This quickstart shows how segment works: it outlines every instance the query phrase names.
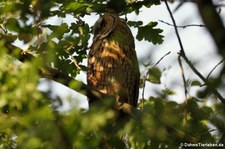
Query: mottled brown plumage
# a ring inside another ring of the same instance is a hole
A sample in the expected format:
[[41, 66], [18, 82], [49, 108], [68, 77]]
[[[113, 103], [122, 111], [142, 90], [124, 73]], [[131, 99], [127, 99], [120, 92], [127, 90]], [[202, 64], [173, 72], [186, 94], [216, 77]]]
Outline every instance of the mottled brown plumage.
[[[102, 16], [97, 21], [94, 26], [94, 34], [93, 43], [90, 50], [88, 57], [88, 62], [87, 81], [88, 85], [93, 87], [106, 94], [115, 96], [120, 99], [121, 102], [125, 102], [135, 107], [137, 106], [138, 97], [139, 89], [139, 82], [140, 74], [139, 69], [138, 62], [135, 50], [134, 39], [130, 30], [125, 21], [119, 17], [116, 13], [111, 13], [107, 12]], [[93, 99], [89, 97], [90, 103]]]

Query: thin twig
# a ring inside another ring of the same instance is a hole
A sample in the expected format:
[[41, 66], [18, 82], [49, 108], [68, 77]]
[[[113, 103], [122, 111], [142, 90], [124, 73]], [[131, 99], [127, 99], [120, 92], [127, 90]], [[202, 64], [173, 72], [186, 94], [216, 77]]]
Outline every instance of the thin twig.
[[189, 66], [194, 73], [203, 81], [214, 95], [219, 99], [220, 99], [220, 100], [224, 105], [225, 103], [225, 99], [215, 88], [215, 86], [211, 85], [205, 77], [197, 70], [189, 59], [182, 53], [178, 53], [185, 61]]
[[167, 53], [158, 60], [153, 66], [153, 68], [157, 66], [165, 57], [171, 53], [171, 51], [170, 51]]
[[73, 57], [75, 56], [70, 55], [71, 59], [76, 67], [79, 69], [77, 70], [82, 70], [82, 69], [78, 64], [75, 58]]
[[[185, 105], [187, 105], [187, 99], [188, 101], [187, 94], [188, 96], [187, 83], [185, 77], [184, 70], [181, 59], [181, 56], [178, 56], [178, 60], [181, 71], [181, 74], [184, 86], [185, 101]], [[185, 107], [184, 116], [184, 128], [187, 128], [187, 113], [188, 115], [187, 110]]]
[[223, 59], [210, 71], [206, 78], [208, 80], [213, 71], [221, 64], [223, 63], [225, 59]]
[[182, 78], [184, 86], [185, 99], [187, 99], [188, 90], [187, 89], [187, 84], [184, 72], [184, 70], [181, 59], [181, 56], [178, 56], [178, 60], [181, 71]]
[[[147, 76], [149, 72], [147, 72], [144, 76], [143, 80], [144, 80], [143, 84], [144, 82], [143, 86], [142, 97], [141, 105], [142, 109], [143, 112], [144, 106], [144, 99], [145, 89], [147, 78]], [[171, 51], [169, 51], [169, 52], [162, 56], [153, 66], [153, 68], [157, 66], [165, 57], [171, 53]]]
[[[218, 100], [219, 98], [220, 100], [224, 105], [225, 103], [225, 98], [214, 88], [216, 87], [212, 85], [208, 82], [207, 81], [207, 80], [194, 66], [187, 57], [183, 48], [183, 47], [178, 31], [176, 27], [176, 23], [174, 19], [171, 11], [168, 5], [167, 0], [165, 0], [165, 3], [170, 15], [174, 25], [175, 32], [177, 36], [179, 44], [181, 48], [180, 53], [178, 53], [185, 61], [196, 75], [204, 81], [204, 82], [213, 94], [217, 96]], [[219, 37], [221, 37], [220, 35]]]
[[[198, 7], [199, 12], [201, 16], [202, 20], [206, 26], [217, 48], [217, 52], [225, 59], [225, 29], [223, 21], [215, 7], [214, 1], [210, 0], [195, 0], [196, 4]], [[218, 76], [211, 84], [214, 83], [211, 88], [215, 88], [222, 84], [221, 83], [225, 73], [225, 66], [223, 66]], [[221, 101], [224, 103], [225, 105], [225, 101]], [[208, 13], [209, 12], [211, 13]]]
[[[177, 28], [181, 28], [194, 27], [205, 27], [205, 25], [201, 24], [188, 24], [190, 25], [176, 26]], [[159, 22], [166, 24], [170, 26], [174, 26], [174, 25], [169, 23], [162, 20], [159, 20]]]
[[225, 7], [225, 4], [216, 4], [213, 6], [218, 7]]
[[165, 0], [165, 2], [166, 6], [171, 18], [174, 25], [175, 32], [177, 36], [178, 41], [181, 49], [181, 53], [185, 53], [184, 50], [182, 42], [180, 37], [179, 34], [175, 20], [171, 11], [168, 4], [167, 0]]
[[218, 129], [210, 129], [205, 132], [203, 132], [203, 133], [198, 135], [198, 137], [202, 138], [203, 137], [209, 133], [211, 133], [215, 131], [218, 131]]
[[[179, 32], [178, 32], [176, 23], [172, 13], [169, 7], [167, 0], [165, 0], [165, 2], [166, 6], [171, 18], [174, 25], [175, 32], [179, 43], [181, 49], [180, 51], [184, 56], [185, 54], [185, 53], [181, 39], [179, 35]], [[187, 96], [186, 81], [184, 75], [182, 75], [183, 80], [184, 84], [185, 92], [185, 107], [187, 104]], [[184, 128], [188, 127], [186, 126], [187, 122], [187, 112], [185, 108], [184, 117]], [[179, 61], [180, 57], [179, 55], [178, 60], [181, 67], [182, 72], [183, 71], [182, 68], [183, 70], [182, 65], [180, 59]]]
[[144, 99], [145, 89], [147, 78], [147, 72], [144, 76], [144, 80], [143, 84], [144, 82], [143, 86], [142, 97], [141, 104], [141, 108], [143, 112], [144, 109], [144, 103], [145, 97]]
[[75, 58], [74, 57], [69, 51], [69, 50], [74, 46], [72, 45], [65, 50], [65, 51], [70, 57], [74, 64], [78, 69], [78, 70], [82, 70], [80, 66], [78, 64]]

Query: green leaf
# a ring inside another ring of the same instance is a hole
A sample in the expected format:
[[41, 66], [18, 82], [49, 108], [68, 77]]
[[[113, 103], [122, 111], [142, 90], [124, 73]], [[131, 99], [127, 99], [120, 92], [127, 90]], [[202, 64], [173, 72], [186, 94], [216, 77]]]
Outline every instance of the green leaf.
[[19, 32], [20, 28], [19, 24], [17, 20], [18, 19], [11, 18], [9, 19], [8, 19], [5, 25], [6, 28], [11, 31]]
[[202, 109], [203, 112], [204, 110], [204, 115], [205, 119], [208, 119], [213, 112], [213, 109], [212, 108], [207, 106], [204, 106], [200, 109]]
[[141, 21], [128, 21], [127, 23], [129, 26], [138, 27], [142, 25], [144, 23]]
[[201, 86], [201, 83], [197, 80], [195, 80], [191, 82], [191, 86]]
[[163, 92], [163, 93], [167, 95], [175, 95], [177, 93], [173, 91], [168, 88], [165, 89], [161, 91]]
[[51, 35], [51, 38], [58, 38], [59, 40], [62, 39], [62, 38], [64, 34], [69, 32], [69, 29], [67, 24], [66, 23], [62, 23], [60, 26], [48, 25], [45, 26], [47, 27], [53, 31]]
[[200, 107], [197, 102], [194, 98], [190, 98], [192, 99], [188, 99], [187, 102], [187, 111], [190, 112], [190, 116], [193, 117], [191, 118], [197, 121], [200, 121], [208, 118], [211, 113], [211, 112], [210, 108], [204, 107], [205, 108], [200, 108]]
[[155, 22], [150, 22], [150, 23], [144, 26], [138, 27], [138, 32], [136, 37], [139, 41], [143, 40], [143, 39], [153, 43], [154, 44], [161, 44], [163, 42], [163, 38], [164, 36], [160, 34], [163, 32], [162, 30], [158, 28], [153, 28], [159, 23]]
[[161, 76], [161, 72], [158, 68], [154, 67], [152, 69], [151, 67], [148, 71], [149, 76], [148, 77], [148, 81], [152, 83], [159, 84], [162, 82], [160, 80]]
[[22, 40], [26, 43], [27, 43], [32, 40], [32, 36], [33, 37], [31, 34], [21, 33], [20, 33], [18, 37], [20, 41], [21, 40], [22, 42]]
[[86, 11], [86, 8], [89, 6], [86, 4], [82, 4], [78, 2], [71, 2], [73, 3], [69, 3], [68, 5], [62, 7], [62, 9], [68, 12], [81, 13]]
[[17, 38], [17, 36], [10, 33], [7, 33], [4, 37], [4, 39], [8, 42], [14, 42]]

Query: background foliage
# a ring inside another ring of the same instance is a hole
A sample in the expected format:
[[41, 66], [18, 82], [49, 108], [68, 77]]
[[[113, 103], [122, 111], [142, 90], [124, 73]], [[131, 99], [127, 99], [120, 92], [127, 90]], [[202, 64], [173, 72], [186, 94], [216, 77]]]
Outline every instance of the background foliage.
[[[160, 4], [159, 0], [147, 1], [132, 0], [125, 3], [122, 1], [114, 2], [112, 1], [107, 4], [102, 0], [67, 0], [63, 1], [55, 0], [5, 0], [0, 3], [0, 106], [0, 148], [7, 149], [17, 148], [25, 149], [27, 148], [32, 149], [43, 148], [47, 149], [92, 148], [96, 148], [102, 146], [105, 142], [116, 148], [153, 148], [179, 148], [181, 143], [187, 142], [194, 143], [223, 143], [225, 146], [225, 112], [224, 104], [222, 103], [223, 97], [217, 94], [216, 87], [223, 87], [223, 83], [218, 81], [223, 75], [223, 70], [218, 78], [206, 78], [203, 82], [207, 89], [199, 91], [195, 98], [187, 96], [188, 89], [194, 86], [199, 86], [203, 83], [197, 80], [186, 80], [183, 75], [186, 97], [185, 102], [180, 104], [166, 99], [175, 92], [167, 88], [159, 92], [158, 96], [141, 99], [140, 104], [138, 109], [143, 111], [136, 112], [134, 117], [126, 121], [120, 120], [115, 125], [115, 111], [111, 108], [113, 103], [110, 101], [99, 102], [87, 111], [81, 109], [73, 108], [66, 112], [60, 112], [59, 110], [63, 105], [63, 98], [52, 96], [51, 91], [39, 91], [38, 87], [40, 80], [43, 76], [40, 72], [40, 68], [47, 66], [53, 68], [56, 72], [55, 77], [62, 73], [70, 77], [75, 78], [81, 71], [85, 71], [87, 67], [81, 64], [87, 56], [90, 44], [90, 38], [92, 34], [91, 26], [84, 21], [83, 17], [95, 13], [101, 14], [109, 7], [116, 9], [123, 15], [134, 12], [138, 15], [142, 7], [146, 7], [150, 9], [151, 6]], [[128, 21], [128, 24], [138, 29], [136, 40], [146, 40], [155, 44], [161, 44], [163, 41], [163, 33], [161, 29], [157, 27], [157, 22], [150, 22], [144, 25], [142, 21]], [[146, 71], [142, 75], [141, 88], [145, 88], [145, 82], [161, 84], [162, 71], [156, 66], [151, 66], [147, 63], [145, 66]], [[66, 18], [67, 14], [74, 17], [74, 23], [68, 24], [63, 22], [59, 25], [50, 25], [49, 20], [56, 16], [59, 18]], [[19, 41], [28, 46], [24, 52], [18, 47], [12, 46]], [[194, 65], [190, 62], [183, 51], [179, 54], [190, 66], [193, 70]], [[207, 104], [212, 96], [216, 99], [220, 99]], [[79, 83], [76, 83], [71, 86], [79, 88]], [[63, 80], [58, 80], [59, 83], [67, 85]], [[124, 10], [120, 10], [121, 6], [126, 6]], [[126, 136], [123, 141], [119, 138]]]

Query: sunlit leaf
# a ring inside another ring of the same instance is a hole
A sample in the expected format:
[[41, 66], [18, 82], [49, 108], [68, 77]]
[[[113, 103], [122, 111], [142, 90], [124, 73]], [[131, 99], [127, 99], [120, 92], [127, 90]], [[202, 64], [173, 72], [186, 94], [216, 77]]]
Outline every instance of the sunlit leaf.
[[86, 10], [88, 6], [88, 4], [84, 4], [77, 2], [72, 2], [67, 5], [65, 6], [62, 6], [62, 9], [68, 12], [72, 12], [76, 14], [81, 13], [87, 12], [86, 11]]
[[148, 77], [148, 81], [152, 83], [159, 84], [162, 82], [160, 81], [161, 75], [161, 71], [156, 67], [152, 67], [154, 68], [150, 68], [148, 71], [149, 76]]

